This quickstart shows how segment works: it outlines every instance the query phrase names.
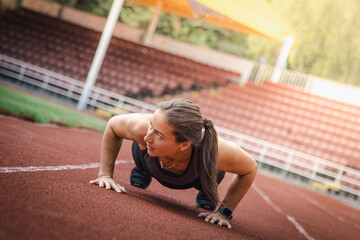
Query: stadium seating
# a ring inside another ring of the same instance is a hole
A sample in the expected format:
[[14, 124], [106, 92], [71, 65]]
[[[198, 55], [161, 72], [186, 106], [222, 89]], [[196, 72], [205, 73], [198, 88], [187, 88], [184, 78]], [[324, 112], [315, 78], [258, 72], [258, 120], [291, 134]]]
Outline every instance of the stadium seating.
[[[188, 98], [199, 104], [204, 115], [212, 119], [216, 125], [271, 142], [354, 168], [360, 169], [360, 108], [309, 94], [301, 90], [285, 85], [266, 82], [260, 85], [249, 83], [242, 87], [229, 81], [229, 77], [237, 74], [228, 71], [203, 64], [178, 56], [136, 43], [113, 37], [96, 83], [99, 87], [128, 96], [146, 97], [146, 102], [156, 103], [155, 97], [162, 96], [161, 100], [172, 99], [175, 93], [181, 93], [182, 97]], [[0, 16], [0, 53], [74, 78], [84, 82], [100, 36], [99, 33], [53, 18], [29, 11], [21, 8], [18, 12], [9, 11]], [[195, 94], [188, 90], [201, 89]], [[213, 86], [216, 91], [211, 90]]]
[[360, 147], [359, 143], [360, 135], [360, 108], [355, 106], [316, 96], [287, 85], [266, 82], [260, 85], [249, 83], [243, 86], [232, 83], [218, 88], [215, 93], [208, 90], [202, 90], [197, 94], [183, 93], [182, 97], [188, 98], [199, 104], [204, 114], [213, 120], [215, 124], [233, 130], [306, 153], [347, 166], [360, 169]]
[[[238, 74], [168, 53], [136, 43], [113, 37], [111, 41], [98, 78], [96, 85], [109, 90], [132, 97], [155, 96], [160, 96], [165, 93], [173, 93], [194, 88], [201, 88], [226, 84], [232, 76], [240, 77]], [[1, 39], [0, 53], [85, 82], [85, 80], [100, 37], [100, 33], [47, 16], [24, 9], [17, 11], [9, 11], [1, 16]]]
[[359, 185], [355, 185], [348, 182], [350, 181], [347, 180], [356, 179], [358, 181], [360, 181], [360, 177], [358, 175], [351, 173], [345, 172], [344, 177], [346, 178], [341, 181], [341, 184], [346, 186], [349, 187], [354, 188], [360, 191], [360, 187]]

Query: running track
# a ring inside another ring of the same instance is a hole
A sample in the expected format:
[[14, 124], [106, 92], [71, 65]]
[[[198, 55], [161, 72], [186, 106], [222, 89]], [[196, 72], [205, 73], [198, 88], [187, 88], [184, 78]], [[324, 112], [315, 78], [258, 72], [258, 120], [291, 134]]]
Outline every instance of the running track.
[[[193, 189], [179, 191], [167, 189], [154, 180], [146, 191], [130, 186], [128, 182], [130, 171], [135, 164], [131, 161], [130, 142], [124, 142], [115, 171], [114, 178], [127, 189], [128, 194], [121, 194], [89, 184], [89, 180], [94, 179], [97, 175], [100, 150], [101, 134], [90, 131], [70, 129], [47, 125], [42, 125], [0, 115], [0, 239], [176, 239], [335, 239], [360, 239], [360, 210], [348, 206], [327, 197], [297, 186], [286, 183], [259, 173], [253, 186], [235, 211], [231, 229], [210, 224], [196, 217], [198, 213], [194, 201], [197, 192]], [[220, 186], [220, 195], [223, 196], [232, 176], [228, 173]]]

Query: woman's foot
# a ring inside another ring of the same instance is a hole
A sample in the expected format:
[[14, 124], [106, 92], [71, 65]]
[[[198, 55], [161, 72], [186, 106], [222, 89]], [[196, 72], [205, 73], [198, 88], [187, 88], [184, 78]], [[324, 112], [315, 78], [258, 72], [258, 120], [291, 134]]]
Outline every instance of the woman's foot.
[[214, 211], [216, 207], [214, 203], [201, 191], [198, 192], [196, 199], [196, 205], [198, 208], [202, 208], [210, 211]]

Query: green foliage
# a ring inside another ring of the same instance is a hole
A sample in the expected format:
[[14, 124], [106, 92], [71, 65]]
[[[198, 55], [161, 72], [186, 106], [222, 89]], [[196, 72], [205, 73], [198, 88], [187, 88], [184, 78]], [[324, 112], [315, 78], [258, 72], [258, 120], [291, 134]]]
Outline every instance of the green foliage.
[[106, 124], [104, 121], [89, 116], [77, 111], [61, 105], [51, 102], [26, 94], [25, 94], [0, 86], [0, 109], [4, 110], [10, 113], [15, 116], [26, 116], [33, 117], [36, 122], [43, 123], [48, 123], [53, 122], [62, 123], [68, 126], [73, 127], [84, 127], [93, 129], [100, 132], [104, 131]]
[[50, 1], [56, 2], [60, 4], [66, 5], [69, 4], [70, 0], [52, 0]]
[[242, 34], [234, 32], [214, 26], [213, 26], [202, 20], [198, 20], [183, 18], [172, 14], [168, 14], [163, 12], [160, 17], [159, 23], [158, 23], [156, 31], [157, 33], [182, 41], [190, 43], [194, 45], [211, 47], [212, 48], [232, 54], [246, 57], [248, 56], [246, 48], [246, 36]]
[[129, 2], [124, 2], [123, 7], [120, 13], [119, 20], [123, 23], [133, 27], [141, 28], [145, 29], [148, 24], [152, 16], [154, 10], [151, 8], [149, 8]]
[[[153, 9], [130, 2], [126, 2], [124, 1], [121, 12], [120, 11], [119, 21], [130, 26], [140, 28], [145, 28], [148, 24], [149, 20], [150, 20], [153, 13]], [[97, 15], [104, 16], [108, 16], [112, 5], [113, 0], [77, 0], [75, 7], [81, 10], [89, 12]], [[71, 1], [69, 0], [56, 0], [59, 1]]]
[[271, 64], [275, 64], [277, 59], [277, 57], [280, 51], [281, 45], [272, 41], [268, 39], [256, 36], [249, 35], [246, 39], [247, 40], [248, 48], [247, 47], [249, 58], [250, 58], [254, 60], [259, 60], [261, 56], [265, 57], [267, 59], [267, 63]]
[[292, 0], [272, 0], [271, 3], [288, 24], [294, 29], [296, 33], [294, 45], [290, 53], [289, 60], [289, 65], [292, 69], [322, 77], [337, 80], [346, 83], [356, 85], [360, 85], [360, 51], [359, 47], [360, 43], [360, 15], [358, 14], [360, 10], [360, 2], [356, 0], [349, 0], [345, 1], [335, 0], [319, 0], [315, 1], [309, 0], [298, 1]]
[[113, 0], [78, 0], [75, 6], [77, 8], [97, 15], [104, 16], [108, 16], [108, 15], [110, 11]]
[[210, 27], [197, 20], [191, 20], [183, 18], [170, 14], [165, 13], [163, 12], [160, 17], [159, 22], [157, 26], [156, 32], [170, 37], [176, 39], [200, 46], [208, 46], [210, 42], [214, 40], [215, 37], [213, 31], [208, 28]]

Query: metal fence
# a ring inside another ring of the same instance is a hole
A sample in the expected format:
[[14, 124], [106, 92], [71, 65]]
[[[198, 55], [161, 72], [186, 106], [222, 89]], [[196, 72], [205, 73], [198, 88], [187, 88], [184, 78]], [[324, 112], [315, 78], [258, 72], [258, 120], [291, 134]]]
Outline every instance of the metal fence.
[[282, 177], [287, 177], [291, 175], [298, 177], [301, 181], [306, 183], [307, 186], [312, 188], [340, 193], [341, 191], [347, 194], [352, 194], [360, 205], [360, 171], [346, 166], [322, 159], [294, 150], [277, 145], [260, 139], [234, 132], [234, 131], [223, 128], [217, 126], [216, 128], [221, 136], [238, 144], [249, 153], [257, 160], [260, 169], [266, 167], [271, 168], [277, 172]]
[[[8, 77], [12, 78], [21, 83], [25, 83], [43, 90], [54, 93], [69, 99], [75, 102], [79, 101], [84, 85], [84, 83], [75, 79], [23, 62], [0, 54], [0, 73]], [[146, 113], [156, 111], [156, 106], [131, 98], [97, 87], [93, 87], [89, 95], [87, 102], [88, 106], [95, 108], [98, 108], [118, 114], [124, 112], [139, 112]]]
[[[294, 71], [288, 70], [289, 69], [285, 69], [281, 71], [281, 74], [279, 79], [279, 83], [283, 83], [289, 85], [295, 86], [304, 89], [304, 91], [310, 91], [315, 77], [311, 75]], [[272, 79], [271, 78], [274, 67], [270, 65], [259, 63], [257, 63], [254, 67], [252, 72], [249, 78], [249, 81], [260, 84], [266, 80]]]
[[[308, 155], [298, 151], [284, 147], [227, 129], [217, 126], [216, 128], [219, 135], [238, 144], [256, 159], [261, 169], [269, 168], [280, 176], [287, 177], [291, 176], [299, 178], [309, 186], [315, 188], [342, 193], [351, 196], [354, 202], [360, 205], [360, 171], [338, 164]], [[47, 70], [0, 54], [0, 74], [4, 75], [21, 84], [26, 84], [36, 88], [62, 96], [76, 103], [79, 99], [84, 86], [83, 82]], [[126, 112], [140, 112], [144, 113], [153, 112], [156, 108], [156, 106], [131, 98], [102, 89], [97, 87], [93, 87], [87, 103], [90, 108], [96, 108], [105, 110], [115, 114]], [[306, 85], [304, 78], [299, 77], [298, 84]]]

